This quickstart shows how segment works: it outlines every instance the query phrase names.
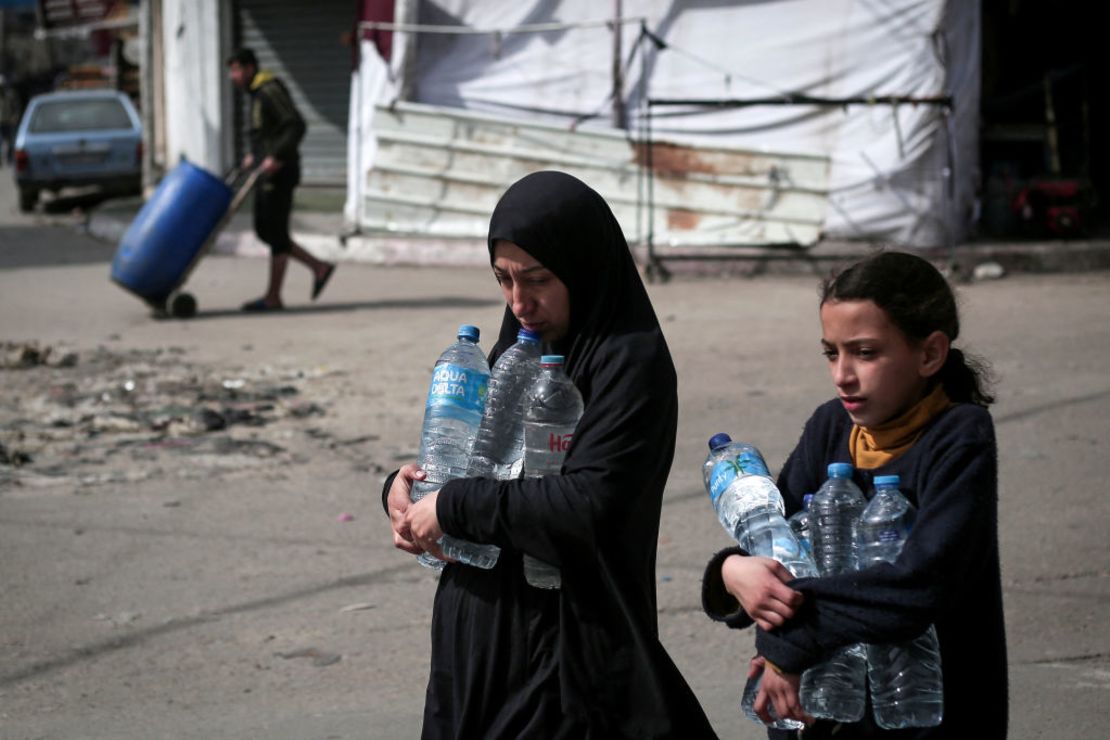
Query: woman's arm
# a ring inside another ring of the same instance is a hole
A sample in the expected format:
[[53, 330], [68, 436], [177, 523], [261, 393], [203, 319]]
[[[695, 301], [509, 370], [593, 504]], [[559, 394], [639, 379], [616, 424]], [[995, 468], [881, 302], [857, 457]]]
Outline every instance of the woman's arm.
[[437, 500], [437, 519], [445, 532], [468, 540], [512, 547], [559, 567], [574, 559], [592, 563], [598, 550], [612, 535], [632, 531], [655, 537], [662, 492], [673, 455], [677, 416], [677, 399], [670, 356], [637, 352], [635, 342], [627, 341], [619, 354], [599, 360], [584, 389], [586, 403], [561, 475], [510, 481], [462, 479], [445, 483]]
[[424, 480], [426, 473], [414, 463], [402, 466], [398, 471], [387, 478], [383, 492], [383, 504], [390, 519], [394, 546], [399, 549], [414, 554], [419, 554], [425, 550], [413, 540], [410, 522], [406, 519], [412, 506], [410, 495], [414, 481]]

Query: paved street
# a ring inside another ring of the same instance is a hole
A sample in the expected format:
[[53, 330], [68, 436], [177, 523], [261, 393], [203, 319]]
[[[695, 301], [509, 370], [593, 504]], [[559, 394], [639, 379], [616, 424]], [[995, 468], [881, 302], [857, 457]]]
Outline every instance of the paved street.
[[[291, 266], [283, 315], [242, 315], [237, 306], [264, 290], [266, 260], [214, 256], [202, 262], [189, 283], [202, 312], [194, 321], [154, 321], [140, 301], [109, 282], [112, 246], [88, 239], [71, 211], [18, 215], [9, 172], [2, 172], [0, 193], [0, 358], [26, 357], [26, 368], [0, 367], [0, 445], [31, 460], [0, 467], [0, 739], [45, 738], [417, 738], [428, 664], [428, 632], [435, 577], [392, 548], [378, 493], [383, 475], [415, 456], [428, 370], [460, 322], [480, 325], [488, 348], [503, 309], [495, 284], [486, 269], [381, 267], [344, 262], [318, 303], [310, 304], [308, 271]], [[965, 332], [958, 345], [991, 359], [1000, 382], [994, 412], [1000, 444], [1000, 533], [1011, 667], [1011, 737], [1096, 737], [1104, 734], [1110, 696], [1110, 503], [1104, 493], [1110, 466], [1110, 271], [1045, 275], [1025, 274], [960, 287]], [[780, 466], [813, 408], [833, 393], [818, 347], [815, 276], [768, 275], [752, 279], [679, 278], [648, 287], [678, 366], [681, 410], [677, 452], [664, 504], [657, 565], [661, 637], [723, 738], [764, 738], [736, 708], [752, 637], [712, 625], [700, 610], [700, 579], [705, 560], [727, 542], [702, 489], [699, 470], [707, 437], [722, 429], [760, 446], [772, 468]]]

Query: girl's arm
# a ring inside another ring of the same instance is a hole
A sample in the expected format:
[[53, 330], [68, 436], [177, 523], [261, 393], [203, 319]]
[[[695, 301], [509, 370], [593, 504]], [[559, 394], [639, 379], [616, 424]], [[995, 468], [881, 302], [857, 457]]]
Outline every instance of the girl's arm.
[[731, 628], [744, 628], [753, 623], [766, 630], [780, 626], [793, 615], [804, 599], [802, 593], [791, 588], [787, 584], [795, 580], [789, 570], [772, 558], [748, 556], [739, 546], [720, 551], [710, 562], [706, 569], [702, 592], [703, 608], [712, 620], [725, 622]]
[[795, 674], [816, 663], [835, 648], [858, 642], [893, 642], [913, 638], [941, 616], [975, 595], [963, 592], [966, 584], [975, 582], [974, 570], [985, 567], [997, 538], [997, 463], [992, 428], [988, 438], [931, 451], [930, 463], [918, 484], [918, 519], [897, 562], [876, 565], [860, 571], [824, 578], [799, 581], [797, 585], [807, 596], [805, 604], [787, 624], [772, 631], [757, 632], [756, 650], [784, 670]]

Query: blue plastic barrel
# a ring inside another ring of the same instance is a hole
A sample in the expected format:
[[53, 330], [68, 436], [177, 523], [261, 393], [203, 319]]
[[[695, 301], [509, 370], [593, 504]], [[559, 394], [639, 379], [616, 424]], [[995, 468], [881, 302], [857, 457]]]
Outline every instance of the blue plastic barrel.
[[111, 278], [123, 287], [153, 305], [161, 306], [186, 277], [190, 267], [208, 238], [228, 209], [233, 193], [225, 183], [207, 171], [187, 162], [183, 161], [166, 176], [138, 214], [122, 238], [112, 263]]

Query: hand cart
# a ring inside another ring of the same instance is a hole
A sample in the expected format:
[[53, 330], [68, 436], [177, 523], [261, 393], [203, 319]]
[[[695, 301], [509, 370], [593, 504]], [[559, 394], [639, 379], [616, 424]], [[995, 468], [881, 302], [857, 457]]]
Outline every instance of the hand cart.
[[199, 260], [207, 253], [224, 227], [256, 184], [261, 173], [260, 169], [234, 169], [222, 179], [184, 160], [166, 176], [138, 214], [120, 241], [112, 264], [111, 279], [125, 289], [145, 301], [152, 309], [156, 317], [190, 318], [196, 314], [197, 302], [193, 295], [181, 289]]

